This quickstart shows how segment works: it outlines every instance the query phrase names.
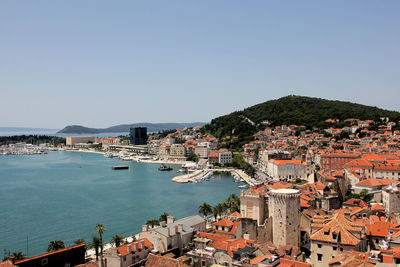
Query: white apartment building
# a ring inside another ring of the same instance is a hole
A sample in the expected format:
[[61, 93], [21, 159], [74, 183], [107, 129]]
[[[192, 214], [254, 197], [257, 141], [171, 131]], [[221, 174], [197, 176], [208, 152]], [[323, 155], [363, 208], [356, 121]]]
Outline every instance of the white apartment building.
[[220, 150], [219, 152], [218, 150], [219, 158], [219, 164], [223, 165], [227, 163], [231, 163], [232, 161], [232, 152], [230, 151], [224, 150]]

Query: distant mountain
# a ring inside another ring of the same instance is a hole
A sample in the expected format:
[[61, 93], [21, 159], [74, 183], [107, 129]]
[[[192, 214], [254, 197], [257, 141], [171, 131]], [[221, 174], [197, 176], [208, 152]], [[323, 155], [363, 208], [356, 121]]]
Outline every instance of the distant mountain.
[[90, 134], [107, 133], [124, 132], [128, 133], [131, 127], [147, 127], [147, 132], [156, 132], [165, 130], [176, 129], [181, 129], [185, 127], [203, 126], [206, 123], [202, 122], [195, 122], [191, 123], [142, 123], [126, 124], [118, 125], [106, 128], [90, 128], [78, 125], [67, 126], [61, 130], [56, 133], [61, 134]]
[[0, 132], [21, 132], [25, 131], [30, 132], [34, 131], [37, 132], [48, 132], [53, 131], [55, 132], [59, 130], [57, 129], [39, 128], [20, 127], [0, 127]]
[[398, 122], [400, 118], [399, 112], [385, 110], [376, 107], [357, 104], [349, 102], [329, 100], [317, 98], [291, 95], [252, 106], [241, 111], [237, 111], [227, 115], [216, 118], [202, 128], [203, 131], [210, 133], [219, 138], [231, 135], [238, 135], [237, 144], [232, 146], [238, 147], [252, 139], [255, 132], [266, 127], [262, 122], [267, 121], [273, 126], [294, 124], [299, 125], [303, 125], [310, 129], [314, 127], [322, 128], [326, 126], [325, 120], [330, 118], [344, 120], [350, 118], [354, 118], [364, 120], [369, 119], [378, 121], [380, 117], [388, 117], [394, 121]]

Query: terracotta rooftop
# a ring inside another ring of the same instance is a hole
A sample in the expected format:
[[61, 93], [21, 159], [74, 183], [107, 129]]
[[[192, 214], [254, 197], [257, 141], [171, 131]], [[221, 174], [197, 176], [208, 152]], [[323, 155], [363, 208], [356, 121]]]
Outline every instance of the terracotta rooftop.
[[[312, 227], [321, 228], [311, 235], [310, 239], [315, 241], [330, 242], [336, 242], [345, 245], [350, 245], [354, 246], [359, 244], [360, 240], [352, 233], [357, 232], [362, 233], [364, 225], [348, 220], [344, 215], [340, 213], [336, 213], [328, 221], [321, 225], [320, 223], [312, 224]], [[333, 236], [336, 235], [336, 238]]]
[[8, 260], [5, 261], [0, 263], [0, 267], [16, 267], [16, 265], [12, 264], [12, 262]]
[[219, 221], [212, 224], [212, 225], [216, 226], [231, 227], [233, 226], [233, 222], [228, 218], [224, 218], [226, 219], [223, 219]]
[[[129, 254], [128, 247], [130, 244], [131, 250], [134, 254], [136, 251], [134, 244], [134, 243], [138, 242], [138, 249], [140, 250], [144, 249], [145, 248], [149, 248], [153, 245], [147, 238], [143, 238], [136, 241], [131, 242], [118, 247], [117, 249], [118, 253], [122, 256], [125, 256]], [[144, 242], [144, 248], [142, 247], [141, 243], [142, 239]]]
[[343, 203], [343, 205], [350, 206], [364, 207], [368, 207], [368, 205], [364, 200], [358, 199], [356, 199], [352, 198], [354, 199], [349, 199], [349, 200]]

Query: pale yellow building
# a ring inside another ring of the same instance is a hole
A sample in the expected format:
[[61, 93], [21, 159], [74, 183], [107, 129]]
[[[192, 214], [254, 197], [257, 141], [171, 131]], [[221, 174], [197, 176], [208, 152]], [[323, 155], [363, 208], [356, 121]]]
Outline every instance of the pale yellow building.
[[70, 137], [66, 137], [66, 145], [69, 146], [74, 146], [75, 144], [82, 143], [94, 143], [95, 141], [95, 137], [93, 136], [68, 136]]

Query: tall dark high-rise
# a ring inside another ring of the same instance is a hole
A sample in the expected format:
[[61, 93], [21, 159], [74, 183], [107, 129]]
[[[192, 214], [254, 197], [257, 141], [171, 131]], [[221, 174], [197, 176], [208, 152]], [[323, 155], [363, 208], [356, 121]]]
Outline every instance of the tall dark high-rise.
[[130, 129], [130, 144], [133, 145], [146, 145], [147, 143], [147, 127], [133, 127], [131, 128]]

